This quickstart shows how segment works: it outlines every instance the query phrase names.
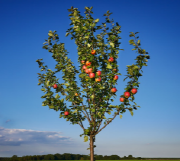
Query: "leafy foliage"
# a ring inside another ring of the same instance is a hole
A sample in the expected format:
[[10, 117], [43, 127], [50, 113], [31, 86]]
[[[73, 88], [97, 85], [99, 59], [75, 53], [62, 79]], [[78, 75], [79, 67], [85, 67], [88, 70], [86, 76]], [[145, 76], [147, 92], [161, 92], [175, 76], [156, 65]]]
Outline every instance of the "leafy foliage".
[[[42, 47], [50, 52], [57, 63], [54, 71], [43, 65], [42, 59], [36, 60], [42, 72], [47, 72], [43, 74], [38, 73], [39, 77], [39, 81], [38, 85], [42, 85], [42, 91], [46, 94], [40, 98], [46, 98], [42, 105], [47, 106], [51, 109], [63, 111], [60, 114], [60, 118], [62, 117], [74, 124], [79, 124], [85, 132], [79, 136], [84, 135], [84, 142], [88, 141], [88, 136], [95, 136], [113, 120], [117, 115], [122, 114], [128, 109], [133, 117], [133, 109], [137, 110], [137, 105], [135, 101], [132, 109], [129, 101], [133, 102], [135, 98], [130, 89], [139, 87], [138, 79], [143, 74], [139, 72], [143, 66], [147, 66], [146, 62], [151, 58], [145, 50], [140, 48], [140, 40], [136, 40], [140, 37], [135, 37], [138, 32], [135, 33], [131, 32], [129, 36], [135, 38], [129, 40], [129, 44], [134, 46], [133, 50], [140, 54], [135, 58], [137, 64], [127, 65], [127, 77], [123, 80], [125, 81], [128, 77], [130, 80], [124, 92], [130, 92], [130, 99], [125, 98], [123, 94], [121, 95], [125, 100], [119, 105], [110, 105], [109, 100], [113, 101], [112, 96], [116, 98], [116, 93], [111, 92], [111, 89], [117, 85], [117, 80], [113, 79], [115, 75], [122, 75], [119, 72], [117, 62], [119, 50], [124, 50], [119, 48], [120, 44], [119, 39], [122, 39], [119, 35], [121, 32], [121, 26], [116, 22], [115, 27], [113, 22], [115, 22], [108, 17], [113, 13], [108, 12], [103, 16], [106, 16], [106, 22], [101, 25], [97, 26], [99, 19], [94, 20], [91, 16], [93, 7], [85, 7], [86, 18], [80, 15], [80, 13], [77, 8], [72, 7], [67, 11], [72, 12], [69, 14], [72, 27], [67, 30], [65, 36], [71, 35], [71, 40], [74, 39], [77, 46], [78, 59], [80, 71], [74, 66], [72, 61], [68, 58], [64, 43], [58, 43], [59, 39], [58, 34], [54, 31], [49, 31], [48, 38]], [[81, 61], [91, 62], [89, 66], [85, 66], [88, 70], [91, 68], [92, 72], [96, 74], [94, 78], [90, 78], [88, 74], [82, 69], [84, 65]], [[55, 74], [62, 71], [62, 78], [64, 83], [59, 83], [55, 75]], [[89, 122], [90, 125], [86, 130], [82, 123], [86, 118]], [[79, 73], [82, 89], [77, 85], [76, 76]], [[115, 110], [113, 118], [106, 118], [105, 113], [111, 114], [112, 110]], [[95, 79], [100, 77], [96, 73], [99, 69], [101, 72], [101, 81], [99, 82], [95, 81]], [[57, 87], [55, 90], [56, 95], [51, 91], [52, 87], [55, 83]], [[65, 101], [71, 102], [71, 108], [67, 108]], [[109, 28], [106, 23], [112, 23], [112, 29], [108, 32]], [[102, 30], [101, 34], [93, 35], [97, 30]], [[105, 118], [104, 125], [100, 130], [100, 125]], [[59, 94], [66, 96], [65, 99], [61, 99]], [[108, 60], [111, 56], [115, 60], [111, 62]], [[87, 100], [87, 106], [83, 102], [84, 98]], [[90, 53], [93, 50], [97, 51], [94, 55]], [[69, 115], [64, 115], [65, 110], [69, 112]], [[105, 36], [107, 36], [107, 42], [103, 41]], [[119, 116], [122, 120], [122, 115]]]

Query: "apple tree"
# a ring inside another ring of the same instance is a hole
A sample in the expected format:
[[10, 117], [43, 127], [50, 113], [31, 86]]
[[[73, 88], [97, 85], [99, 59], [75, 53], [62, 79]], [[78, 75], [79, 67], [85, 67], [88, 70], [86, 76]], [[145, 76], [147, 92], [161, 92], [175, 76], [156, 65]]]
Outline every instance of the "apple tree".
[[[42, 85], [42, 91], [46, 94], [40, 97], [46, 99], [41, 106], [49, 106], [49, 108], [60, 112], [60, 118], [62, 117], [74, 124], [79, 124], [83, 131], [83, 132], [80, 136], [84, 135], [84, 141], [87, 142], [90, 138], [90, 147], [86, 150], [90, 149], [90, 160], [94, 161], [94, 148], [95, 136], [111, 122], [118, 114], [122, 119], [122, 114], [129, 110], [133, 117], [133, 109], [137, 110], [137, 103], [133, 102], [135, 98], [134, 96], [137, 92], [139, 85], [138, 78], [143, 75], [140, 72], [142, 66], [147, 66], [146, 62], [150, 59], [148, 52], [140, 48], [140, 41], [136, 35], [137, 33], [130, 32], [129, 36], [134, 38], [129, 40], [129, 44], [135, 47], [131, 50], [135, 50], [139, 55], [135, 58], [137, 64], [127, 65], [127, 76], [124, 80], [128, 78], [130, 79], [124, 92], [119, 98], [120, 104], [118, 105], [111, 105], [108, 101], [115, 101], [111, 98], [116, 98], [117, 89], [116, 88], [119, 73], [117, 61], [119, 50], [124, 50], [119, 48], [121, 36], [119, 36], [121, 27], [116, 21], [116, 25], [112, 22], [115, 22], [108, 17], [113, 13], [108, 12], [103, 16], [106, 16], [106, 22], [99, 26], [96, 26], [100, 19], [94, 19], [91, 16], [93, 7], [85, 7], [86, 18], [80, 15], [78, 8], [72, 8], [68, 9], [72, 27], [66, 31], [66, 36], [71, 35], [71, 40], [74, 39], [77, 46], [78, 59], [80, 71], [74, 66], [72, 61], [68, 58], [64, 43], [58, 43], [59, 39], [58, 34], [54, 31], [49, 31], [48, 38], [44, 44], [43, 48], [49, 51], [57, 62], [55, 67], [56, 71], [53, 71], [46, 66], [43, 65], [42, 59], [37, 60], [39, 67], [44, 74], [38, 73], [39, 81], [38, 85]], [[65, 82], [60, 84], [55, 74], [62, 71], [62, 78]], [[80, 79], [81, 85], [82, 88], [78, 87], [76, 80], [76, 76], [77, 72]], [[114, 109], [115, 111], [112, 118], [106, 118], [105, 113], [111, 114]], [[90, 126], [85, 128], [82, 122], [87, 119]], [[109, 29], [106, 25], [106, 23], [112, 23], [112, 29], [108, 32]], [[94, 35], [97, 30], [102, 30], [101, 34]], [[71, 106], [67, 107], [65, 101], [71, 102]], [[107, 42], [103, 41], [105, 36], [107, 36]], [[104, 124], [100, 129], [103, 119], [104, 120]], [[65, 99], [60, 99], [61, 95], [65, 97]], [[134, 103], [133, 107], [130, 103], [130, 101]], [[55, 88], [55, 93], [51, 90]], [[86, 103], [83, 102], [84, 99]]]

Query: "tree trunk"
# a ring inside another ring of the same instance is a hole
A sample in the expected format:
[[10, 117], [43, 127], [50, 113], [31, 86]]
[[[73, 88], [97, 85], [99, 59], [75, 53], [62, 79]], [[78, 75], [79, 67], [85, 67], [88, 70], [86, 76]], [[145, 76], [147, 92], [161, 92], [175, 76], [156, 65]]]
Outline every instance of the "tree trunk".
[[91, 135], [90, 136], [90, 161], [95, 161], [94, 156], [94, 138], [93, 137], [95, 136]]

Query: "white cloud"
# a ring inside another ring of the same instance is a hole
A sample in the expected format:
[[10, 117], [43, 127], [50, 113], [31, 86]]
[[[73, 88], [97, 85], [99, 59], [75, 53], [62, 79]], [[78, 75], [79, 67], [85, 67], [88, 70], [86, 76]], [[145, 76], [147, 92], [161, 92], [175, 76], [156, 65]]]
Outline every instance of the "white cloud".
[[31, 144], [35, 143], [52, 144], [64, 144], [64, 140], [65, 141], [67, 142], [65, 143], [74, 144], [72, 138], [63, 136], [60, 136], [61, 132], [57, 132], [39, 131], [34, 130], [18, 129], [6, 129], [2, 127], [0, 127], [0, 146], [19, 146], [22, 144]]

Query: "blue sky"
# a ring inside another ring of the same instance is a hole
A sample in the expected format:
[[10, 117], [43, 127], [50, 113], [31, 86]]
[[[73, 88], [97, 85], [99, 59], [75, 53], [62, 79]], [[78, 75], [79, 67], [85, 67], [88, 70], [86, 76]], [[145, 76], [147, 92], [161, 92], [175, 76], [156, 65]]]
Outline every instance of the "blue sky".
[[[102, 155], [111, 155], [115, 154], [121, 157], [131, 155], [135, 157], [180, 157], [180, 119], [179, 115], [180, 111], [179, 98], [180, 85], [179, 66], [180, 54], [179, 50], [180, 36], [179, 28], [180, 24], [178, 20], [180, 16], [180, 1], [176, 0], [141, 0], [137, 1], [129, 0], [93, 0], [89, 1], [77, 0], [60, 1], [56, 0], [25, 0], [27, 1], [19, 0], [14, 1], [6, 0], [0, 0], [0, 33], [1, 37], [0, 44], [0, 67], [1, 71], [0, 90], [0, 157], [10, 157], [13, 155], [23, 156], [24, 155], [39, 155], [61, 153], [84, 154], [88, 155], [90, 152], [86, 150], [89, 146], [89, 141], [85, 143], [83, 137], [78, 136], [84, 132], [79, 125], [72, 125], [63, 118], [59, 118], [60, 111], [50, 110], [48, 106], [42, 106], [42, 101], [41, 96], [45, 94], [41, 90], [41, 86], [38, 86], [38, 74], [40, 69], [36, 60], [42, 58], [48, 68], [54, 70], [56, 63], [49, 52], [42, 48], [43, 44], [48, 37], [49, 30], [56, 30], [60, 38], [60, 43], [65, 43], [65, 47], [68, 52], [68, 57], [73, 61], [78, 70], [77, 51], [77, 47], [74, 41], [69, 36], [65, 38], [66, 30], [71, 27], [68, 9], [72, 6], [78, 9], [84, 17], [85, 6], [89, 7], [93, 6], [93, 19], [99, 18], [98, 26], [105, 22], [104, 14], [109, 10], [114, 13], [109, 17], [121, 25], [121, 32], [120, 47], [125, 51], [120, 51], [118, 61], [120, 75], [117, 84], [117, 95], [116, 100], [111, 104], [116, 105], [120, 104], [119, 98], [123, 93], [128, 81], [123, 81], [126, 74], [126, 65], [132, 65], [135, 61], [137, 55], [129, 44], [129, 32], [139, 32], [138, 36], [141, 41], [141, 48], [145, 49], [150, 55], [147, 67], [143, 66], [143, 76], [139, 78], [140, 85], [138, 92], [135, 96], [135, 102], [142, 107], [134, 111], [133, 118], [128, 110], [121, 120], [118, 116], [104, 129], [96, 136], [95, 149], [95, 154]], [[83, 124], [85, 128], [89, 127], [87, 120]], [[62, 79], [61, 74], [57, 77]], [[105, 117], [109, 118], [108, 113]], [[68, 107], [71, 104], [67, 102]]]

